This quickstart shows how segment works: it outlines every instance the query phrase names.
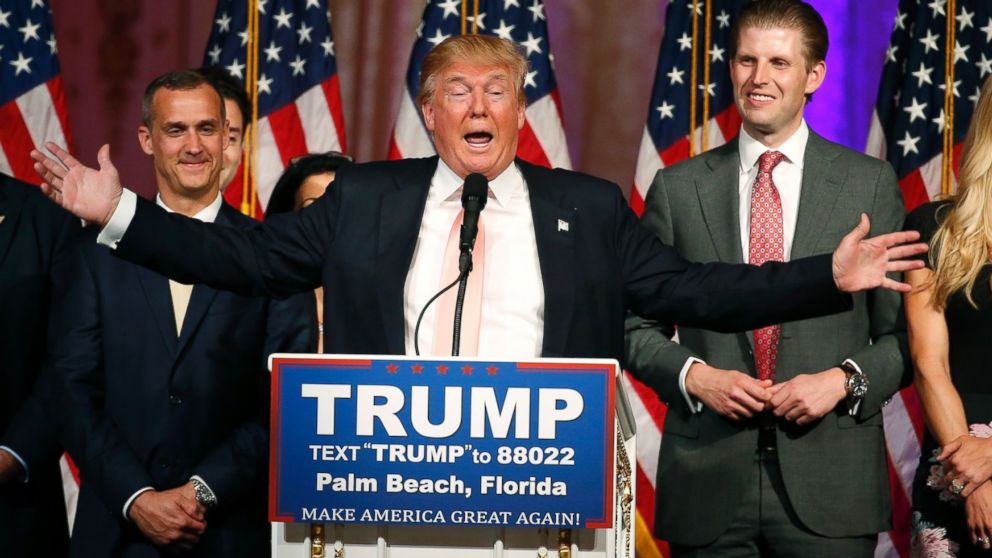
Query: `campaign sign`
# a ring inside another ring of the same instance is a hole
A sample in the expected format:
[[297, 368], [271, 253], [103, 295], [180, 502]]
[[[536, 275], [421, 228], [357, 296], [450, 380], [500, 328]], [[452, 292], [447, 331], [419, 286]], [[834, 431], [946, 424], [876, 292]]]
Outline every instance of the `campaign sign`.
[[614, 468], [614, 416], [616, 361], [580, 360], [517, 362], [391, 358], [273, 355], [270, 484], [270, 520], [277, 522], [329, 522], [338, 523], [577, 527], [606, 528], [611, 527]]

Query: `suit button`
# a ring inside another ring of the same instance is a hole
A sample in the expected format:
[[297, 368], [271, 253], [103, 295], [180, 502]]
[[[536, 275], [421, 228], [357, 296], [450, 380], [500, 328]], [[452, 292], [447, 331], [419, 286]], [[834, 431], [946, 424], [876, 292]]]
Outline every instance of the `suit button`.
[[174, 395], [170, 395], [169, 398], [170, 403], [176, 406], [178, 406], [182, 405], [183, 400], [179, 397]]

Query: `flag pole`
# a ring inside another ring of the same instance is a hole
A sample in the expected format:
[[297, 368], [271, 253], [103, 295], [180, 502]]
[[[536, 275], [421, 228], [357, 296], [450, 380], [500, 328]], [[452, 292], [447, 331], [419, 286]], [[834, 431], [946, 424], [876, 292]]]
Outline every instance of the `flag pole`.
[[712, 7], [712, 2], [705, 2], [705, 51], [703, 54], [704, 72], [702, 98], [703, 104], [701, 142], [701, 152], [708, 150], [708, 126], [710, 98], [709, 92], [710, 80], [710, 51], [712, 43], [711, 27]]
[[692, 23], [692, 40], [690, 70], [690, 116], [689, 139], [689, 158], [695, 156], [695, 142], [696, 114], [697, 100], [696, 95], [698, 76], [697, 68], [698, 46], [698, 23], [697, 12], [699, 5], [699, 0], [692, 0], [692, 7], [691, 11]]
[[947, 195], [952, 193], [954, 184], [953, 168], [954, 164], [954, 110], [955, 48], [956, 44], [955, 35], [955, 0], [948, 0], [947, 4], [946, 27], [945, 66], [944, 117], [941, 188], [941, 193]]

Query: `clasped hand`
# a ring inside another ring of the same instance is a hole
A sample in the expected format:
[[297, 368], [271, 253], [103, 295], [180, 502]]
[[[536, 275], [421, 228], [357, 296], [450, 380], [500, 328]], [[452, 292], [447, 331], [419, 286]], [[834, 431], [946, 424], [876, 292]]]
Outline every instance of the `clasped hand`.
[[801, 426], [817, 420], [835, 408], [846, 396], [844, 385], [845, 375], [841, 369], [836, 367], [817, 373], [801, 374], [781, 383], [774, 383], [770, 380], [759, 380], [740, 371], [718, 369], [702, 363], [694, 363], [686, 378], [686, 388], [690, 395], [697, 398], [708, 408], [729, 419], [736, 421], [745, 419], [767, 410], [777, 416]]
[[128, 512], [129, 516], [146, 537], [155, 544], [174, 552], [183, 552], [191, 550], [193, 546], [198, 543], [207, 526], [204, 509], [196, 500], [192, 483], [188, 482], [180, 487], [163, 491], [148, 491], [141, 494], [135, 499]]

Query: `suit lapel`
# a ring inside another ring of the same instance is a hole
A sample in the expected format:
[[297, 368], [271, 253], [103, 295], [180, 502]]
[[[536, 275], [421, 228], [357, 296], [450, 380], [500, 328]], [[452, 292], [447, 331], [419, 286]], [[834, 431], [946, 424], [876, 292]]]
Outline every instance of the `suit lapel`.
[[170, 355], [176, 355], [177, 340], [175, 320], [170, 291], [167, 278], [136, 264], [132, 264], [131, 267], [135, 273], [147, 300], [152, 316], [158, 327]]
[[431, 179], [437, 167], [437, 157], [422, 160], [396, 178], [396, 189], [383, 195], [380, 208], [376, 263], [377, 269], [376, 275], [379, 305], [385, 330], [386, 350], [388, 354], [405, 354], [404, 291], [405, 280], [412, 262]]
[[696, 190], [706, 226], [720, 261], [738, 263], [743, 262], [739, 221], [739, 158], [736, 138], [713, 152], [706, 161], [712, 173], [695, 181]]
[[6, 191], [6, 188], [0, 187], [0, 220], [0, 252], [0, 262], [4, 261], [12, 243], [17, 224], [20, 217], [19, 204], [13, 203], [10, 199], [10, 193]]
[[836, 153], [829, 149], [829, 144], [811, 130], [805, 154], [798, 215], [790, 259], [796, 259], [813, 255], [818, 241], [825, 226], [830, 220], [832, 211], [842, 189], [841, 182], [843, 175], [832, 168]]
[[[567, 204], [564, 195], [569, 188], [559, 187], [549, 181], [555, 176], [517, 159], [517, 161], [528, 187], [544, 293], [544, 323], [542, 357], [559, 357], [565, 354], [568, 338], [569, 327], [575, 307], [574, 236], [577, 232], [574, 227], [581, 227], [575, 209]], [[545, 175], [550, 178], [542, 180]]]

